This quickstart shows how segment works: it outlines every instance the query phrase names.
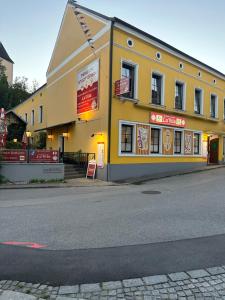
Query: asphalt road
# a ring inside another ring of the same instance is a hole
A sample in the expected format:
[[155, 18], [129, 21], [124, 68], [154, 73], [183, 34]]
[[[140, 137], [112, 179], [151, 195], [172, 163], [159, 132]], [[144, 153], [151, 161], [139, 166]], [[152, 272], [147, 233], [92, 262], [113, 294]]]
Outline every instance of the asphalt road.
[[[9, 241], [34, 242], [46, 245], [48, 249], [55, 249], [59, 250], [110, 247], [151, 243], [170, 241], [221, 234], [225, 234], [225, 168], [206, 172], [175, 177], [149, 182], [139, 186], [108, 187], [29, 190], [0, 190], [0, 222], [5, 227], [0, 232], [0, 242]], [[150, 190], [162, 192], [158, 195], [147, 195], [141, 192]]]
[[[46, 249], [38, 250], [0, 245], [0, 279], [10, 279], [37, 282], [49, 282], [53, 284], [70, 284], [102, 281], [145, 276], [219, 265], [225, 263], [224, 253], [225, 249], [225, 168], [205, 172], [174, 177], [153, 181], [138, 185], [86, 188], [15, 190], [0, 190], [0, 243], [9, 241], [22, 242], [33, 242], [46, 245]], [[145, 191], [158, 191], [162, 193], [155, 195], [141, 193]]]

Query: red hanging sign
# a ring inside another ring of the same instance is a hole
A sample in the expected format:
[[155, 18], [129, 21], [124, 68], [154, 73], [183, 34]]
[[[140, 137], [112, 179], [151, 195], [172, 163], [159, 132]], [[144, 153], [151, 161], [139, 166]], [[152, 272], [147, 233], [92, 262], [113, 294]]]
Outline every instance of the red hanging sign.
[[17, 162], [21, 163], [25, 163], [27, 160], [27, 154], [26, 150], [2, 150], [1, 152], [0, 150], [0, 154], [2, 158], [2, 161], [7, 162], [17, 163]]
[[186, 122], [184, 118], [180, 117], [178, 117], [170, 115], [163, 114], [155, 112], [151, 112], [150, 117], [150, 123], [152, 123], [164, 125], [175, 127], [185, 128]]
[[130, 82], [129, 78], [126, 77], [116, 81], [115, 84], [115, 94], [116, 96], [120, 96], [129, 92], [130, 90]]

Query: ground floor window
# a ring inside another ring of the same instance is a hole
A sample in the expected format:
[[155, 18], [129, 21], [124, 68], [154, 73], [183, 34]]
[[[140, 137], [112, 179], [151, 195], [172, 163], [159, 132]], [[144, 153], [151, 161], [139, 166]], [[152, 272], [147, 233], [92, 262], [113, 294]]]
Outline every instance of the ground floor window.
[[174, 134], [174, 153], [177, 154], [181, 154], [182, 152], [182, 132], [180, 131], [175, 131]]
[[131, 125], [122, 124], [121, 139], [121, 152], [124, 153], [132, 153], [133, 151], [133, 135], [134, 127], [135, 126]]
[[198, 133], [194, 133], [194, 154], [200, 154], [200, 134]]
[[151, 153], [156, 153], [156, 154], [160, 153], [160, 129], [156, 128], [152, 128], [151, 131]]

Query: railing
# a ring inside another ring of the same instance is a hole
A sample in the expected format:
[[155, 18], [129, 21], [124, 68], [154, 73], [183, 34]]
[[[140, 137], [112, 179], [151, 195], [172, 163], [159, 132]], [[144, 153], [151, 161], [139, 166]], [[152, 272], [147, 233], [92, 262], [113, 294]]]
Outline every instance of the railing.
[[62, 156], [63, 162], [65, 163], [74, 164], [80, 167], [85, 168], [87, 167], [89, 161], [95, 159], [95, 153], [91, 153], [69, 152], [64, 152]]

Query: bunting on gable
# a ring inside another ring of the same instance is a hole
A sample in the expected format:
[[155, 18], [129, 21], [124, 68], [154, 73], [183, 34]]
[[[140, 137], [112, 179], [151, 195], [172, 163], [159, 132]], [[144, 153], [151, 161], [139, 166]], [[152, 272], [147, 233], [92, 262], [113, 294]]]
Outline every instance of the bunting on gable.
[[79, 9], [79, 7], [77, 5], [77, 1], [73, 0], [70, 0], [67, 2], [74, 6], [74, 12], [77, 19], [79, 23], [86, 38], [87, 42], [88, 42], [90, 47], [94, 53], [95, 54], [94, 40], [93, 40], [91, 31], [87, 24], [84, 16]]

